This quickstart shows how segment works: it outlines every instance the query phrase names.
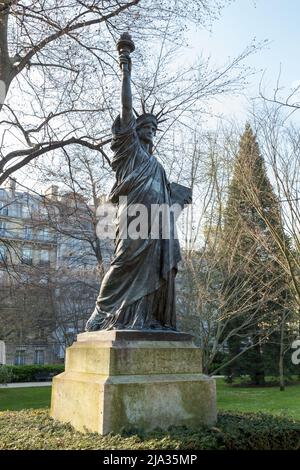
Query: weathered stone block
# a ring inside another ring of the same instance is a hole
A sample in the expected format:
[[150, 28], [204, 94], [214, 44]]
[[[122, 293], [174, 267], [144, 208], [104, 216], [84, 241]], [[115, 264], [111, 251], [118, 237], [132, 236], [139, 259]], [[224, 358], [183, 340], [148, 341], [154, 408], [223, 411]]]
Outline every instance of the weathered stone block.
[[103, 434], [134, 428], [149, 430], [157, 428], [166, 429], [172, 425], [186, 425], [192, 427], [202, 424], [213, 425], [216, 420], [216, 402], [215, 381], [201, 373], [201, 351], [193, 343], [190, 336], [177, 333], [129, 332], [105, 331], [78, 335], [78, 341], [68, 348], [66, 362], [66, 371], [53, 379], [51, 410], [51, 416], [59, 421], [71, 423], [77, 430], [97, 432]]

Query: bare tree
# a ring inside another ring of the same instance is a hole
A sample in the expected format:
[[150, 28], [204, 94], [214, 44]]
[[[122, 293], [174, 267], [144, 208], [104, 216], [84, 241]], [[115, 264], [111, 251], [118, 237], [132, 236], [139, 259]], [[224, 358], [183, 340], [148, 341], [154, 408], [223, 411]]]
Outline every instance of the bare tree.
[[[300, 306], [300, 293], [298, 280], [300, 269], [298, 252], [300, 247], [299, 232], [299, 199], [298, 195], [299, 189], [299, 131], [292, 123], [288, 123], [286, 113], [276, 106], [265, 104], [262, 110], [257, 112], [255, 117], [258, 135], [260, 139], [270, 174], [271, 180], [273, 181], [280, 207], [280, 230], [271, 226], [270, 219], [261, 213], [261, 208], [257, 200], [257, 194], [253, 189], [252, 185], [249, 185], [249, 197], [264, 220], [278, 248], [278, 253], [280, 253], [280, 263], [289, 280], [291, 288], [293, 292], [295, 305]], [[282, 232], [286, 235], [282, 237]]]
[[279, 72], [275, 86], [271, 94], [265, 91], [263, 82], [264, 76], [262, 78], [260, 84], [259, 97], [267, 104], [274, 104], [276, 109], [288, 111], [286, 112], [291, 115], [300, 108], [300, 85], [298, 82], [292, 87], [288, 89], [282, 86], [281, 81], [281, 66]]
[[[0, 247], [1, 300], [0, 311], [0, 321], [1, 333], [12, 349], [14, 345], [38, 344], [48, 345], [49, 341], [60, 345], [63, 351], [71, 338], [81, 330], [95, 303], [103, 270], [102, 253], [96, 233], [94, 207], [87, 203], [81, 195], [69, 191], [60, 197], [54, 186], [43, 196], [21, 192], [16, 190], [7, 192], [6, 201], [9, 211], [1, 220], [5, 220], [6, 227]], [[22, 211], [15, 212], [17, 200], [22, 200]], [[24, 248], [30, 247], [31, 255], [25, 255]]]
[[[136, 89], [144, 103], [156, 97], [158, 105], [172, 115], [172, 121], [163, 127], [166, 133], [175, 122], [181, 122], [184, 116], [202, 110], [205, 99], [213, 95], [235, 90], [241, 87], [249, 71], [241, 68], [242, 61], [257, 48], [250, 46], [236, 58], [218, 69], [211, 68], [209, 60], [201, 60], [193, 66], [174, 72], [174, 61], [178, 50], [184, 43], [182, 28], [191, 18], [202, 25], [213, 20], [218, 15], [224, 2], [174, 0], [170, 1], [146, 0], [119, 1], [79, 0], [62, 4], [57, 0], [37, 1], [22, 1], [6, 0], [1, 3], [0, 16], [0, 78], [6, 97], [3, 101], [0, 124], [2, 129], [0, 163], [0, 184], [9, 176], [36, 159], [49, 153], [67, 157], [68, 147], [79, 145], [88, 149], [99, 151], [108, 166], [109, 158], [103, 148], [110, 140], [110, 123], [117, 107], [115, 89], [118, 84], [116, 69], [115, 44], [121, 31], [129, 29], [139, 43], [139, 49], [136, 53], [137, 68]], [[150, 67], [145, 75], [145, 60]], [[157, 54], [153, 61], [153, 50], [157, 50]], [[173, 72], [169, 66], [171, 61]]]
[[[228, 238], [229, 234], [224, 232], [224, 214], [228, 193], [228, 188], [232, 175], [233, 164], [237, 150], [238, 134], [235, 129], [225, 130], [220, 128], [218, 133], [199, 134], [195, 137], [189, 154], [184, 152], [186, 183], [193, 186], [196, 203], [185, 221], [189, 228], [182, 269], [179, 275], [178, 298], [178, 312], [183, 329], [197, 334], [204, 353], [204, 366], [206, 371], [215, 368], [215, 372], [219, 371], [212, 365], [220, 352], [226, 352], [230, 340], [238, 338], [244, 347], [228, 362], [223, 367], [254, 348], [261, 347], [281, 332], [281, 338], [278, 342], [280, 349], [278, 360], [283, 375], [283, 357], [289, 348], [291, 337], [286, 328], [287, 323], [293, 322], [293, 309], [289, 301], [281, 305], [282, 314], [280, 323], [267, 306], [281, 298], [282, 282], [286, 286], [287, 280], [284, 272], [279, 270], [268, 271], [272, 265], [268, 260], [258, 262], [257, 246], [262, 248], [262, 255], [270, 253], [270, 237], [261, 237], [247, 225], [232, 227], [232, 243]], [[241, 256], [236, 239], [243, 236], [252, 237], [252, 248]], [[253, 184], [247, 181], [247, 173], [244, 168], [240, 176], [251, 193]], [[249, 330], [254, 330], [258, 322], [260, 326], [256, 336], [249, 337]], [[240, 256], [240, 263], [231, 262], [236, 256]], [[266, 269], [270, 274], [267, 279], [265, 275]]]

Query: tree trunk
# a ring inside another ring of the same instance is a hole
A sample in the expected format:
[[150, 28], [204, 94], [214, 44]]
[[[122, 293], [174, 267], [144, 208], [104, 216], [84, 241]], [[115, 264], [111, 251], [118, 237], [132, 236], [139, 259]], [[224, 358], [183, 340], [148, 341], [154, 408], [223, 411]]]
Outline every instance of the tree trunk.
[[284, 391], [285, 389], [284, 370], [284, 331], [286, 315], [284, 311], [281, 324], [280, 345], [279, 358], [279, 373], [280, 391]]
[[9, 11], [9, 7], [0, 10], [0, 111], [1, 111], [5, 98], [8, 92], [9, 86], [11, 82], [12, 78], [12, 65], [10, 60], [8, 51], [7, 34], [7, 28]]
[[252, 368], [252, 372], [250, 374], [252, 384], [259, 386], [261, 386], [265, 385], [265, 374], [261, 348], [260, 343], [259, 341], [254, 347], [252, 353], [251, 357], [253, 362]]

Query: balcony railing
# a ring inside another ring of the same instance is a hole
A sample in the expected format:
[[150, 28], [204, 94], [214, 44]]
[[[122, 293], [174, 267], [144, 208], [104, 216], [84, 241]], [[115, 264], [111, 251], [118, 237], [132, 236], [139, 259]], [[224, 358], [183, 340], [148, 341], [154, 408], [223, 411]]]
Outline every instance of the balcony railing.
[[51, 259], [47, 260], [40, 259], [38, 264], [41, 266], [50, 266], [50, 260]]
[[9, 230], [6, 228], [0, 228], [0, 237], [18, 240], [19, 241], [23, 241], [21, 240], [32, 242], [36, 242], [48, 244], [56, 244], [57, 242], [57, 237], [55, 234], [46, 236], [43, 236], [37, 233], [37, 234], [28, 233], [24, 234], [23, 228], [19, 234], [17, 231], [13, 230]]
[[29, 266], [33, 265], [33, 259], [28, 257], [24, 257], [26, 256], [22, 257], [21, 258], [21, 263], [27, 265], [31, 265]]

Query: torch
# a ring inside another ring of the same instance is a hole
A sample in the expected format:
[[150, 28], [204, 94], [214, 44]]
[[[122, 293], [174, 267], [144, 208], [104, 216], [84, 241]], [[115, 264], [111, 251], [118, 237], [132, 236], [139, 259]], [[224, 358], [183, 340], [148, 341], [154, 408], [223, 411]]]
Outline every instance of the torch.
[[[135, 46], [133, 41], [132, 40], [131, 36], [128, 32], [124, 32], [120, 37], [116, 45], [119, 55], [122, 53], [129, 53], [129, 54], [135, 50]], [[129, 66], [126, 64], [122, 64], [123, 68]]]

